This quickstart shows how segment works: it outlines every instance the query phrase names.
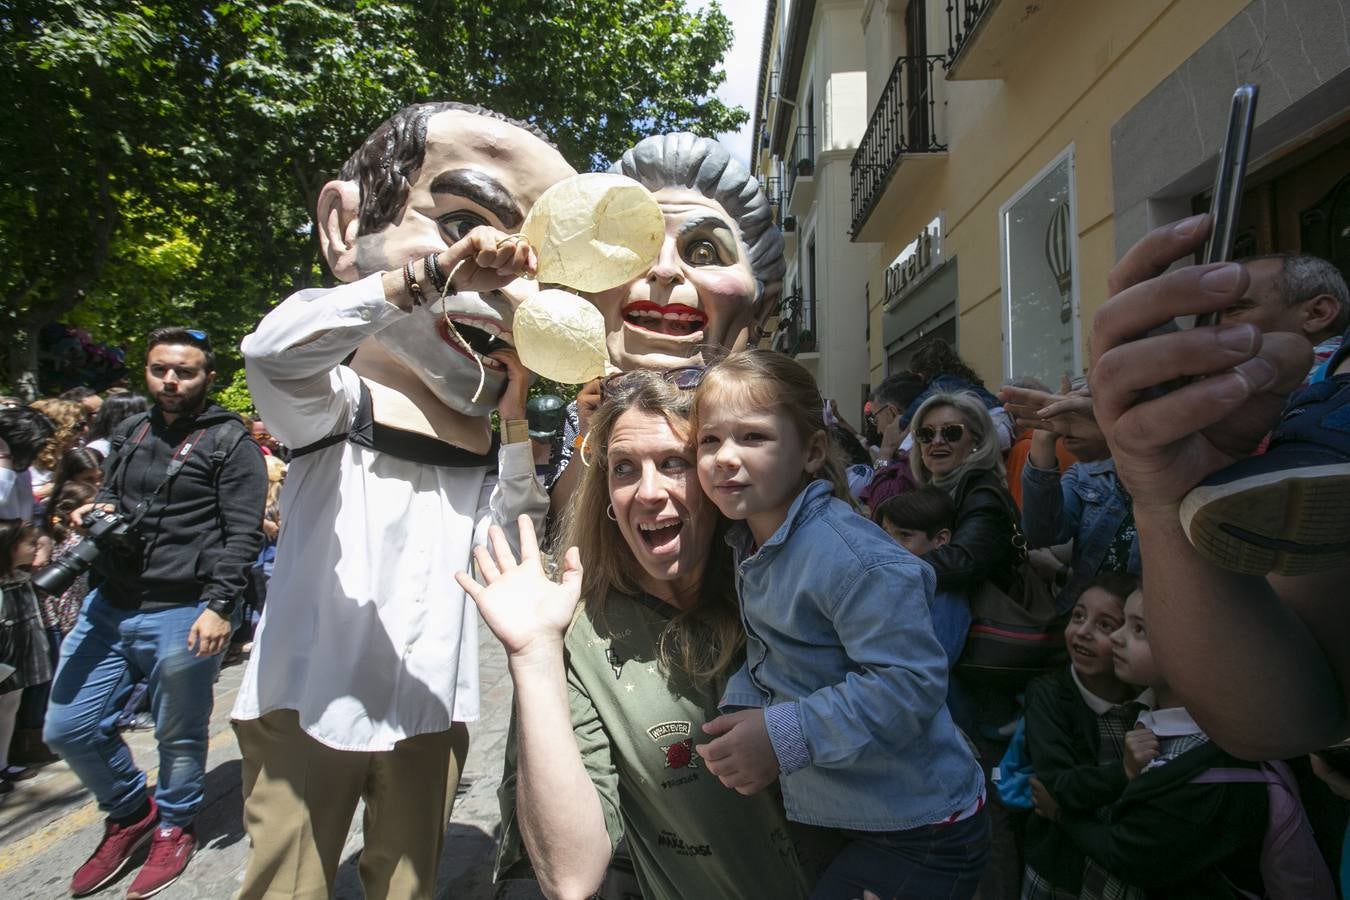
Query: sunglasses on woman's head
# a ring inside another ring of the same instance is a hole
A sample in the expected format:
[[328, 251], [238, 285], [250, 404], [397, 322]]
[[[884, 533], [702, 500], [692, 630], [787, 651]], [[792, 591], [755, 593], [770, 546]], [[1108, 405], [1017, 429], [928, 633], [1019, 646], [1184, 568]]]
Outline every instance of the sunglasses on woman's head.
[[[664, 380], [682, 390], [696, 389], [701, 382], [706, 371], [706, 366], [684, 366], [667, 370], [661, 373]], [[615, 373], [603, 379], [600, 385], [600, 394], [602, 402], [608, 399], [617, 385], [629, 373]]]
[[955, 443], [961, 439], [965, 431], [965, 424], [954, 423], [940, 426], [936, 428], [925, 425], [915, 430], [915, 436], [920, 444], [930, 444], [940, 435], [944, 441], [949, 444]]

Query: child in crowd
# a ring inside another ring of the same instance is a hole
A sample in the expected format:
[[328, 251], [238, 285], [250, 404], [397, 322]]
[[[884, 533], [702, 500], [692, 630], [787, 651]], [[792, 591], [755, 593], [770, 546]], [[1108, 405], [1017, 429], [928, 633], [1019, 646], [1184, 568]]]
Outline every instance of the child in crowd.
[[1116, 677], [1122, 681], [1147, 687], [1152, 710], [1139, 715], [1138, 726], [1127, 734], [1123, 769], [1128, 782], [1118, 800], [1108, 810], [1105, 822], [1090, 813], [1063, 811], [1060, 825], [1086, 855], [1081, 895], [1082, 899], [1139, 900], [1152, 896], [1174, 898], [1232, 898], [1262, 894], [1261, 853], [1268, 817], [1267, 785], [1260, 783], [1208, 783], [1195, 780], [1210, 768], [1257, 768], [1257, 764], [1238, 760], [1210, 741], [1180, 702], [1154, 661], [1143, 614], [1143, 593], [1136, 589], [1126, 600], [1123, 625], [1112, 636]]
[[[98, 486], [79, 480], [66, 481], [51, 498], [51, 510], [45, 521], [46, 531], [53, 543], [52, 564], [57, 563], [85, 539], [71, 519], [74, 510], [94, 501]], [[39, 598], [43, 614], [43, 621], [56, 646], [75, 627], [81, 607], [90, 589], [87, 570], [75, 578], [69, 587], [58, 598], [40, 593]]]
[[[957, 516], [957, 510], [951, 495], [941, 488], [930, 486], [887, 498], [873, 513], [873, 520], [904, 548], [919, 557], [949, 543]], [[930, 610], [933, 629], [947, 656], [949, 671], [954, 667], [962, 652], [971, 622], [969, 599], [958, 591], [936, 589]]]
[[1125, 737], [1142, 707], [1128, 702], [1136, 697], [1138, 689], [1121, 680], [1115, 673], [1112, 635], [1123, 626], [1125, 600], [1139, 588], [1136, 577], [1108, 572], [1091, 579], [1074, 604], [1064, 633], [1071, 663], [1063, 669], [1029, 683], [1026, 694], [1025, 730], [1027, 755], [1034, 771], [1033, 794], [1043, 815], [1030, 817], [1025, 832], [1026, 863], [1022, 900], [1078, 900], [1085, 857], [1050, 816], [1051, 810], [1095, 816], [1119, 798], [1128, 781], [1123, 764]]
[[24, 688], [45, 684], [51, 680], [53, 671], [35, 594], [29, 579], [29, 572], [37, 553], [39, 532], [36, 527], [14, 519], [0, 519], [0, 662], [6, 675], [0, 675], [0, 793], [9, 793], [13, 782], [28, 775], [27, 769], [9, 765], [8, 753]]
[[723, 514], [737, 522], [728, 536], [736, 561], [743, 622], [747, 633], [747, 662], [730, 680], [720, 705], [735, 710], [703, 726], [713, 740], [698, 747], [709, 771], [742, 794], [754, 793], [779, 779], [788, 819], [835, 830], [844, 848], [820, 879], [813, 898], [856, 898], [866, 890], [883, 897], [971, 897], [988, 855], [989, 833], [982, 774], [946, 709], [946, 657], [932, 630], [929, 614], [935, 579], [932, 571], [851, 507], [842, 468], [830, 454], [821, 398], [809, 371], [782, 354], [753, 350], [734, 353], [707, 370], [695, 398], [694, 421], [699, 483]]

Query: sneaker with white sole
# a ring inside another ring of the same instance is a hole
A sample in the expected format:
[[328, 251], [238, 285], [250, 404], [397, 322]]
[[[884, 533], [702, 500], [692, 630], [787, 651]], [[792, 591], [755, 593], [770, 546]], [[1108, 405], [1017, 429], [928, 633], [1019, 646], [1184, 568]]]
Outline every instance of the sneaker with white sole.
[[1181, 507], [1181, 524], [1194, 547], [1218, 566], [1245, 574], [1303, 575], [1343, 564], [1350, 556], [1350, 374], [1341, 374], [1296, 391], [1275, 430], [1266, 453], [1244, 459], [1210, 476], [1186, 496]]

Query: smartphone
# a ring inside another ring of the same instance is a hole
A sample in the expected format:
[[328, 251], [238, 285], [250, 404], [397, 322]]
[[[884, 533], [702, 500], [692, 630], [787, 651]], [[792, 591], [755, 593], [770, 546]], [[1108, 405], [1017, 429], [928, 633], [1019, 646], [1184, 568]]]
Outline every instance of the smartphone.
[[[1256, 84], [1247, 83], [1239, 86], [1233, 95], [1224, 143], [1220, 150], [1211, 203], [1212, 230], [1205, 251], [1204, 263], [1209, 264], [1229, 261], [1232, 257], [1252, 131], [1259, 89]], [[1194, 317], [1194, 327], [1217, 324], [1219, 313], [1209, 313]]]

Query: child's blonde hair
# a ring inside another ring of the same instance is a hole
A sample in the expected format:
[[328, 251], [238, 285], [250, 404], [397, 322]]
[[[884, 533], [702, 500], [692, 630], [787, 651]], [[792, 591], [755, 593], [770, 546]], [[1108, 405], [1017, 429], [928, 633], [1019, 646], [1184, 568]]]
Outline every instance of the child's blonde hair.
[[848, 486], [844, 465], [824, 424], [824, 404], [815, 380], [809, 371], [790, 357], [773, 351], [747, 349], [734, 352], [709, 367], [695, 393], [691, 424], [697, 435], [700, 412], [716, 396], [738, 396], [754, 407], [783, 413], [806, 446], [817, 433], [821, 433], [826, 449], [825, 460], [817, 476], [829, 481], [836, 496], [857, 508]]

